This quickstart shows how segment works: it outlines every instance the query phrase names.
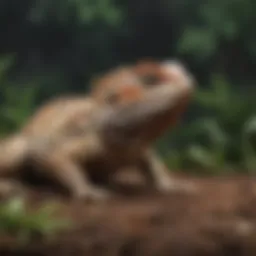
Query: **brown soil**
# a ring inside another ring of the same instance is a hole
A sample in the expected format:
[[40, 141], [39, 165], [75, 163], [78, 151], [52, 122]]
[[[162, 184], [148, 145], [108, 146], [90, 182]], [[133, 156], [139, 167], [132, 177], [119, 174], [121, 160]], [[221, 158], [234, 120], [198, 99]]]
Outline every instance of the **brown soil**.
[[[62, 233], [50, 241], [35, 241], [24, 247], [20, 247], [10, 238], [0, 238], [0, 255], [63, 255], [110, 256], [128, 256], [132, 255], [155, 256], [236, 256], [256, 256], [256, 180], [251, 177], [188, 178], [183, 176], [182, 180], [196, 183], [200, 188], [198, 194], [182, 194], [174, 193], [163, 196], [154, 193], [137, 196], [124, 196], [99, 203], [72, 202], [65, 199], [60, 199], [60, 216], [69, 216], [75, 221], [76, 225], [73, 229]], [[43, 201], [46, 197], [33, 194], [30, 198], [29, 204], [32, 208], [36, 208], [38, 203]]]

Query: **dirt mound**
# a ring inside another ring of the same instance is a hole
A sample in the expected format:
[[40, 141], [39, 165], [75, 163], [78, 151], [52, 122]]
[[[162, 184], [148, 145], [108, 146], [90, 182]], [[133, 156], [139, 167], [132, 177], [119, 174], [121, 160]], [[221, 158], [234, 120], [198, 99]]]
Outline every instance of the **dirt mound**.
[[[116, 198], [106, 202], [90, 204], [60, 200], [61, 207], [60, 216], [71, 216], [77, 225], [71, 230], [61, 234], [53, 240], [48, 242], [36, 241], [25, 247], [19, 247], [9, 239], [0, 241], [0, 255], [52, 255], [123, 256], [135, 255], [152, 256], [226, 256], [256, 256], [256, 180], [251, 177], [224, 177], [220, 178], [188, 178], [200, 186], [200, 193], [192, 195], [182, 194], [170, 194], [165, 196], [155, 195]], [[36, 206], [35, 202], [41, 201], [32, 197], [30, 204], [32, 208]], [[182, 177], [183, 180], [189, 179]]]

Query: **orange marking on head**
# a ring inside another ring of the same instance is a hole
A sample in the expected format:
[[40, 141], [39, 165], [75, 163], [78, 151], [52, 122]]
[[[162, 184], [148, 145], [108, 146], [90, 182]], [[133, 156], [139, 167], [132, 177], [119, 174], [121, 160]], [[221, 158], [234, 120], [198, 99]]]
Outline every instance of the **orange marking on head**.
[[143, 88], [134, 86], [123, 86], [125, 87], [121, 88], [119, 92], [120, 96], [120, 100], [123, 102], [130, 102], [137, 101], [141, 99], [143, 95]]

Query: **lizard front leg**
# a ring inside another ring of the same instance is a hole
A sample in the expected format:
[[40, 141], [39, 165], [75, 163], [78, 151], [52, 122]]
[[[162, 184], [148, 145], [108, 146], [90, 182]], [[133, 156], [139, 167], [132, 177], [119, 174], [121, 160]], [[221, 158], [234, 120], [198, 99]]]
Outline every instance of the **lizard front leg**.
[[63, 186], [68, 189], [71, 194], [71, 197], [75, 198], [88, 199], [104, 199], [110, 196], [109, 192], [97, 187], [90, 182], [87, 176], [87, 169], [83, 168], [67, 155], [60, 152], [56, 153], [46, 155], [45, 153], [43, 159], [42, 156], [34, 158], [34, 163], [36, 163], [36, 169], [40, 168], [41, 171], [46, 172], [47, 175], [53, 178], [59, 182]]
[[166, 167], [159, 157], [158, 157], [156, 153], [151, 150], [148, 150], [144, 156], [143, 161], [143, 166], [141, 170], [146, 177], [148, 181], [155, 185], [155, 186], [159, 191], [164, 192], [178, 191], [185, 192], [193, 192], [197, 191], [197, 187], [193, 184], [189, 182], [174, 180], [170, 175], [167, 168]]

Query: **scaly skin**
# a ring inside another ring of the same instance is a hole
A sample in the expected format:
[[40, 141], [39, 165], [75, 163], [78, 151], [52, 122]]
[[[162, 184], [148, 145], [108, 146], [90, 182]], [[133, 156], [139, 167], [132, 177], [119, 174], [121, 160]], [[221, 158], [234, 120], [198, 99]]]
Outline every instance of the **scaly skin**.
[[[104, 198], [110, 195], [109, 191], [104, 190], [93, 185], [87, 176], [93, 174], [107, 181], [114, 174], [123, 169], [131, 168], [141, 171], [150, 182], [162, 191], [187, 188], [186, 184], [177, 184], [169, 176], [164, 166], [151, 149], [152, 143], [170, 127], [174, 125], [178, 118], [183, 112], [188, 101], [193, 91], [193, 82], [191, 77], [179, 63], [143, 63], [129, 69], [119, 70], [109, 74], [97, 82], [91, 93], [91, 97], [76, 97], [56, 100], [42, 107], [28, 123], [21, 132], [7, 141], [6, 146], [2, 145], [0, 149], [0, 176], [15, 176], [24, 162], [29, 161], [36, 171], [42, 171], [68, 189], [73, 197], [83, 197]], [[156, 78], [153, 84], [143, 82], [142, 77], [148, 74]], [[17, 153], [10, 155], [10, 144], [14, 151], [18, 148]]]

